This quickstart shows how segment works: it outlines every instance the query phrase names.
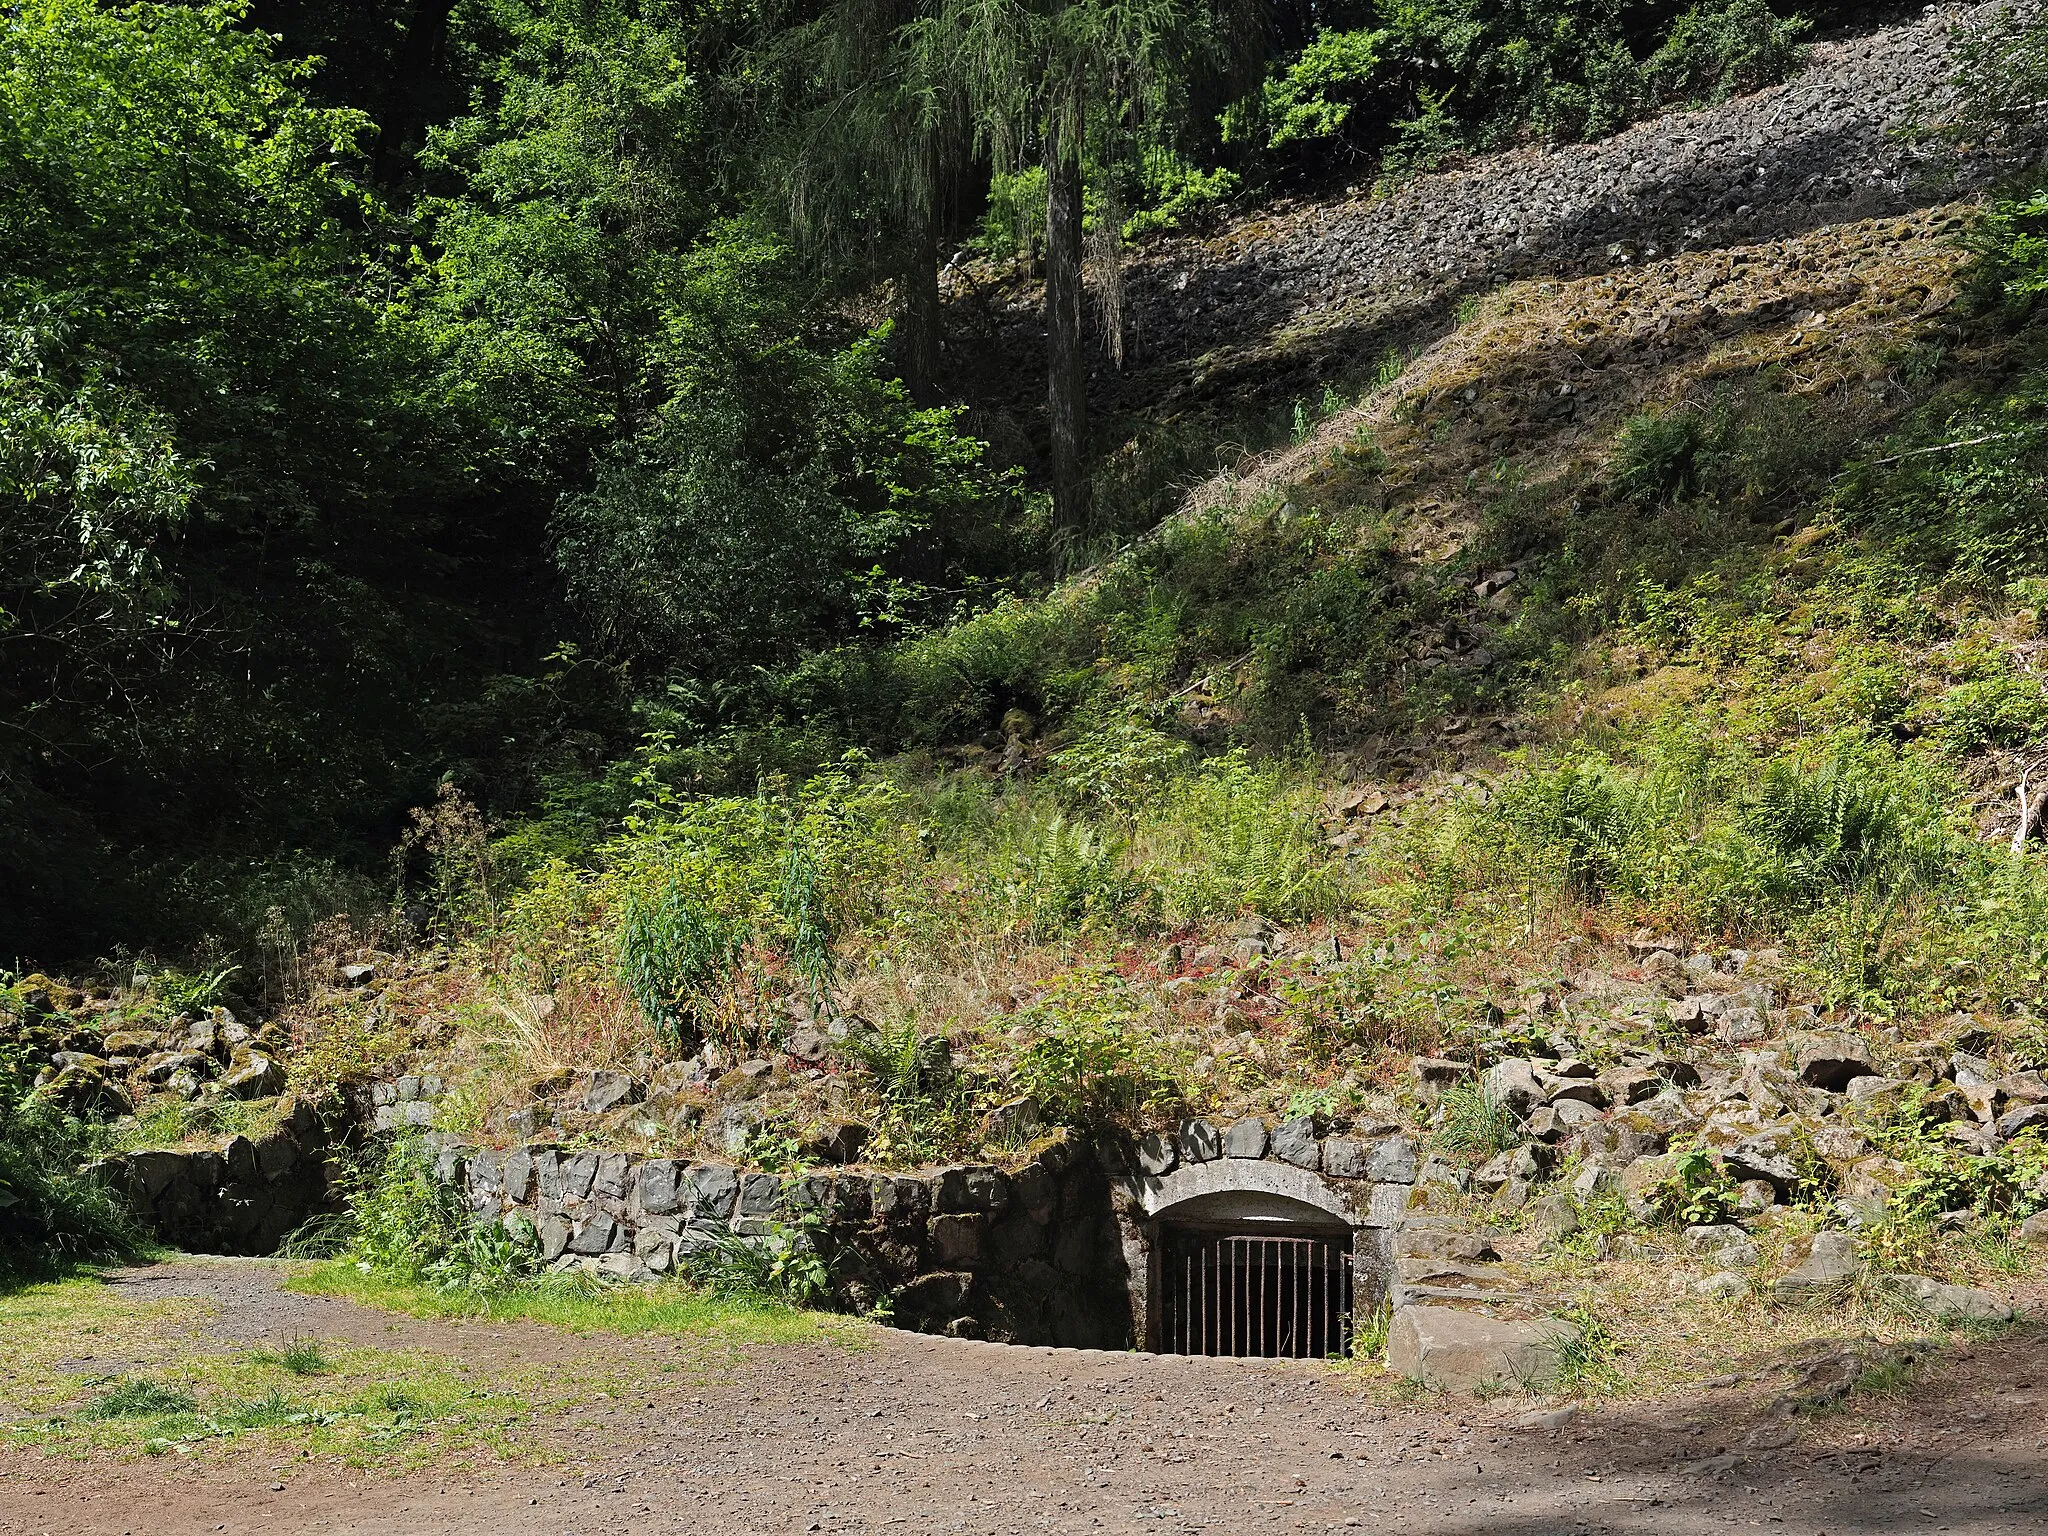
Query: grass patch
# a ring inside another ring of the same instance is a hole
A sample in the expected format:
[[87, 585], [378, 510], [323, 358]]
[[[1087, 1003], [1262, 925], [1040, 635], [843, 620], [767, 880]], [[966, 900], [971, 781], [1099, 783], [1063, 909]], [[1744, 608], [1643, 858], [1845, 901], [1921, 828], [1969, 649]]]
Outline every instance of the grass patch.
[[328, 1374], [332, 1369], [332, 1363], [320, 1342], [315, 1339], [293, 1339], [277, 1351], [257, 1351], [250, 1356], [256, 1363], [277, 1365], [293, 1375], [308, 1376]]
[[610, 1286], [569, 1277], [509, 1286], [486, 1292], [449, 1290], [363, 1271], [346, 1262], [331, 1262], [305, 1270], [287, 1282], [287, 1289], [310, 1295], [333, 1297], [419, 1318], [534, 1322], [582, 1333], [609, 1333], [623, 1337], [663, 1335], [738, 1344], [785, 1344], [828, 1341], [847, 1347], [864, 1347], [866, 1326], [854, 1320], [764, 1302], [711, 1295], [678, 1282], [636, 1287]]
[[[472, 1362], [428, 1353], [324, 1344], [278, 1351], [233, 1349], [202, 1330], [211, 1308], [198, 1302], [133, 1302], [94, 1277], [76, 1277], [0, 1294], [0, 1367], [16, 1417], [0, 1431], [0, 1444], [73, 1457], [102, 1452], [188, 1455], [263, 1454], [399, 1469], [431, 1464], [549, 1459], [552, 1442], [529, 1426], [555, 1421], [615, 1392], [608, 1367], [508, 1366], [484, 1374]], [[122, 1359], [126, 1372], [116, 1380], [78, 1367], [75, 1357], [88, 1348], [97, 1359]], [[314, 1374], [285, 1363], [287, 1352], [303, 1368], [316, 1351], [322, 1368]]]

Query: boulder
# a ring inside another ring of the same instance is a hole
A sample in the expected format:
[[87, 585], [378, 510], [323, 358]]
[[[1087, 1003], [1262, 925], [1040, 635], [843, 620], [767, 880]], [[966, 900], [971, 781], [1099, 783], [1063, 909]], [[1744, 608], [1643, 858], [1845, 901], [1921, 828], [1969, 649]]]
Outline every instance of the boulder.
[[1418, 1056], [1411, 1061], [1411, 1072], [1419, 1095], [1426, 1101], [1432, 1101], [1441, 1096], [1444, 1091], [1471, 1075], [1472, 1069], [1468, 1064], [1449, 1059]]
[[1907, 1274], [1893, 1277], [1892, 1286], [1901, 1296], [1940, 1323], [1997, 1324], [2012, 1321], [2014, 1309], [1999, 1298], [1981, 1289], [1939, 1282], [1927, 1277]]
[[627, 1073], [611, 1070], [600, 1070], [589, 1073], [585, 1080], [580, 1106], [585, 1113], [602, 1114], [626, 1103], [639, 1102], [642, 1091], [640, 1085]]
[[1485, 1091], [1498, 1102], [1506, 1106], [1517, 1118], [1525, 1120], [1546, 1103], [1546, 1094], [1534, 1068], [1528, 1060], [1510, 1059], [1499, 1062], [1487, 1069], [1483, 1079]]
[[1997, 1127], [1999, 1138], [2008, 1140], [2027, 1129], [2048, 1126], [2048, 1102], [2022, 1103], [1999, 1117]]
[[1490, 1386], [1518, 1386], [1527, 1391], [1541, 1391], [1555, 1378], [1561, 1349], [1570, 1336], [1569, 1327], [1554, 1320], [1499, 1317], [1448, 1305], [1408, 1304], [1394, 1309], [1386, 1349], [1390, 1369], [1433, 1389], [1468, 1391]]
[[1772, 1294], [1780, 1302], [1807, 1304], [1835, 1299], [1856, 1279], [1860, 1271], [1860, 1255], [1854, 1238], [1847, 1233], [1824, 1231], [1794, 1242], [1787, 1254], [1793, 1266], [1772, 1283]]
[[1694, 1253], [1730, 1269], [1752, 1269], [1759, 1261], [1759, 1252], [1749, 1234], [1740, 1227], [1730, 1224], [1690, 1226], [1683, 1233], [1683, 1240]]
[[2020, 1223], [2017, 1233], [2018, 1240], [2023, 1244], [2030, 1247], [2048, 1247], [2048, 1210], [2030, 1216]]
[[825, 1033], [809, 1025], [803, 1025], [791, 1032], [783, 1046], [784, 1052], [797, 1061], [807, 1065], [815, 1065], [823, 1061], [830, 1051], [831, 1040]]
[[1876, 1075], [1876, 1067], [1864, 1042], [1855, 1036], [1839, 1033], [1803, 1035], [1793, 1042], [1795, 1068], [1801, 1081], [1809, 1086], [1840, 1093], [1856, 1078]]
[[235, 1098], [254, 1099], [272, 1097], [284, 1091], [286, 1081], [284, 1069], [273, 1057], [252, 1051], [240, 1059], [220, 1081], [221, 1089]]
[[871, 1133], [870, 1127], [851, 1121], [831, 1121], [815, 1127], [802, 1143], [803, 1152], [815, 1161], [840, 1165], [856, 1163]]

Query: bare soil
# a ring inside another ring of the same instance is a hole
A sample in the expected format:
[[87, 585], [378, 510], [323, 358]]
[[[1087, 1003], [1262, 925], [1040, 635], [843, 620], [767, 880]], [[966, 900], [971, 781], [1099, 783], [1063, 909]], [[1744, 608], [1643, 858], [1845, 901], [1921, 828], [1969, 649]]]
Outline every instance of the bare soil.
[[1789, 1419], [1771, 1411], [1783, 1390], [1767, 1376], [1664, 1401], [1587, 1405], [1559, 1429], [1520, 1427], [1528, 1401], [1398, 1400], [1381, 1378], [1300, 1362], [1245, 1362], [1007, 1347], [873, 1330], [863, 1350], [836, 1344], [748, 1347], [707, 1371], [674, 1372], [675, 1360], [704, 1358], [685, 1341], [581, 1336], [533, 1325], [420, 1322], [281, 1291], [275, 1263], [217, 1260], [152, 1266], [113, 1279], [151, 1298], [197, 1297], [217, 1308], [214, 1330], [242, 1341], [311, 1335], [458, 1354], [465, 1360], [638, 1361], [631, 1389], [600, 1409], [545, 1428], [556, 1464], [378, 1474], [257, 1458], [196, 1465], [167, 1459], [71, 1460], [18, 1451], [0, 1453], [0, 1533], [112, 1536], [117, 1533], [393, 1531], [410, 1533], [775, 1532], [1340, 1532], [1355, 1529], [1532, 1536], [1653, 1531], [1668, 1536], [1769, 1527], [1804, 1536], [1910, 1531], [2048, 1531], [2048, 1330], [2032, 1327], [1939, 1354], [1905, 1392]]

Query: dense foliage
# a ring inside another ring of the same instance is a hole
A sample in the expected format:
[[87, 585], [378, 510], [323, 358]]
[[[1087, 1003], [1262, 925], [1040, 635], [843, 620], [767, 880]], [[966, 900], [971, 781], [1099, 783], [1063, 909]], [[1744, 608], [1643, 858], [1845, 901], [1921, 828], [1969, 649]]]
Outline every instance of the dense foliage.
[[[118, 942], [244, 946], [389, 897], [384, 851], [447, 778], [498, 819], [547, 801], [555, 818], [602, 823], [627, 809], [625, 751], [654, 729], [677, 776], [742, 783], [766, 766], [811, 771], [856, 739], [888, 748], [1061, 697], [1021, 683], [1004, 606], [1077, 558], [1094, 440], [1080, 405], [1103, 343], [1082, 331], [1080, 255], [1288, 180], [1407, 166], [1520, 137], [1601, 133], [1654, 106], [1750, 87], [1794, 68], [1807, 22], [1744, 0], [1684, 10], [1607, 0], [1200, 6], [1089, 0], [1026, 9], [969, 1], [454, 0], [438, 4], [217, 0], [196, 4], [31, 0], [0, 17], [0, 945], [52, 959], [91, 958]], [[937, 267], [978, 229], [1046, 251], [1053, 353], [1044, 440], [986, 448], [942, 386]], [[1302, 621], [1371, 648], [1370, 558], [1287, 599]]]

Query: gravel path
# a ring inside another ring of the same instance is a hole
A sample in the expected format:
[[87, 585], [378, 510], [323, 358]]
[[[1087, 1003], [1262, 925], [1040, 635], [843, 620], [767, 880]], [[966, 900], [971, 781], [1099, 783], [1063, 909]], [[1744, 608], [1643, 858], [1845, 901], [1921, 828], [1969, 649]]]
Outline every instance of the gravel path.
[[[1662, 115], [1602, 142], [1492, 156], [1464, 170], [1422, 177], [1385, 198], [1265, 207], [1211, 237], [1163, 239], [1133, 252], [1125, 273], [1130, 346], [1122, 373], [1103, 360], [1092, 375], [1091, 400], [1101, 412], [1237, 411], [1262, 401], [1314, 396], [1321, 380], [1370, 369], [1389, 348], [1418, 346], [1447, 329], [1457, 298], [1521, 277], [1583, 275], [1681, 250], [1740, 245], [1952, 200], [1989, 180], [1997, 168], [1899, 140], [1896, 129], [1937, 116], [1947, 92], [1951, 30], [1996, 10], [1995, 5], [1933, 7], [1911, 22], [1815, 46], [1811, 67], [1790, 82], [1708, 110]], [[977, 290], [961, 282], [952, 311], [964, 393], [1023, 422], [1040, 407], [1043, 339], [1036, 285], [1008, 282]]]
[[[284, 1471], [248, 1461], [199, 1466], [147, 1461], [121, 1466], [0, 1452], [0, 1534], [182, 1536], [189, 1532], [395, 1532], [479, 1536], [611, 1532], [907, 1532], [1036, 1533], [1390, 1530], [1422, 1536], [1567, 1536], [1570, 1532], [1692, 1536], [1769, 1526], [1796, 1536], [1857, 1536], [1940, 1529], [1977, 1536], [2048, 1530], [2042, 1413], [2048, 1337], [2034, 1330], [1956, 1353], [1921, 1380], [1913, 1395], [1783, 1428], [1758, 1418], [1762, 1398], [1736, 1386], [1677, 1402], [1601, 1407], [1556, 1430], [1517, 1426], [1527, 1404], [1377, 1402], [1358, 1379], [1312, 1366], [1013, 1348], [876, 1331], [864, 1351], [829, 1345], [751, 1349], [733, 1368], [683, 1384], [657, 1369], [670, 1350], [511, 1324], [478, 1327], [491, 1349], [542, 1355], [645, 1353], [647, 1377], [596, 1420], [561, 1427], [557, 1467], [367, 1475], [333, 1467]], [[160, 1266], [131, 1280], [151, 1296], [197, 1295], [218, 1307], [217, 1330], [242, 1339], [289, 1331], [377, 1334], [391, 1319], [281, 1292], [262, 1261]], [[409, 1347], [469, 1351], [463, 1324], [403, 1327]]]

